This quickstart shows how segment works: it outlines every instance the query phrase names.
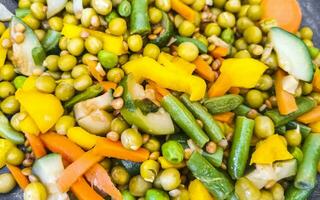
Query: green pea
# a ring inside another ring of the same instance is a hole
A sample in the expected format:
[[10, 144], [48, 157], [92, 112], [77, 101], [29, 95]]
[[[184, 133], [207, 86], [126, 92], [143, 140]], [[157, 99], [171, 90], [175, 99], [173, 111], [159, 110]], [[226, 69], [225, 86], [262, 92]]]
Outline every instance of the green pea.
[[125, 55], [121, 55], [119, 58], [119, 61], [118, 61], [120, 65], [124, 65], [128, 60], [129, 59], [127, 54], [123, 54]]
[[114, 67], [118, 64], [118, 56], [115, 54], [111, 52], [109, 52], [105, 50], [101, 50], [100, 52], [99, 50], [98, 57], [99, 61], [105, 69], [110, 69]]
[[112, 162], [110, 158], [104, 158], [100, 163], [101, 166], [107, 170], [105, 171], [108, 171], [109, 172], [111, 168], [112, 164]]
[[208, 24], [207, 24], [205, 28], [204, 33], [207, 37], [209, 37], [213, 35], [219, 36], [221, 32], [221, 29], [217, 23], [210, 23]]
[[151, 152], [159, 151], [161, 145], [158, 139], [154, 137], [151, 137], [148, 141], [148, 142], [143, 145], [144, 147], [145, 148], [149, 150]]
[[311, 28], [309, 27], [302, 27], [300, 30], [300, 34], [302, 39], [312, 40], [313, 36], [313, 32]]
[[0, 174], [0, 194], [3, 194], [8, 193], [12, 190], [13, 190], [16, 185], [16, 182], [13, 176], [11, 175], [13, 174], [7, 173], [2, 173], [4, 174]]
[[188, 190], [183, 188], [179, 188], [180, 192], [181, 193], [177, 195], [179, 196], [175, 196], [174, 195], [173, 200], [188, 200], [190, 199]]
[[181, 182], [180, 173], [177, 169], [173, 168], [168, 168], [163, 171], [160, 176], [160, 182], [163, 189], [167, 191], [170, 191], [177, 188], [180, 184]]
[[268, 58], [263, 62], [271, 68], [269, 69], [276, 69], [278, 65], [278, 62], [276, 54], [273, 52], [272, 52]]
[[213, 0], [213, 3], [214, 7], [221, 8], [225, 7], [224, 6], [227, 1], [228, 0]]
[[235, 46], [237, 49], [238, 50], [245, 50], [249, 47], [248, 46], [246, 42], [243, 38], [239, 38], [239, 39], [235, 41]]
[[172, 163], [177, 164], [182, 162], [184, 158], [184, 150], [181, 144], [176, 141], [172, 140], [166, 142], [161, 146], [162, 154], [165, 158], [167, 160]]
[[233, 33], [232, 29], [228, 28], [224, 30], [221, 35], [221, 39], [222, 39], [229, 44], [232, 44], [233, 43], [235, 39], [234, 32]]
[[10, 96], [6, 98], [1, 102], [0, 107], [3, 113], [11, 115], [14, 114], [19, 111], [20, 107], [20, 103], [19, 102], [15, 97], [16, 96]]
[[235, 26], [236, 21], [235, 17], [232, 13], [226, 12], [222, 12], [218, 17], [218, 21], [217, 21], [219, 25], [220, 26], [224, 28], [231, 28]]
[[312, 83], [309, 83], [305, 82], [304, 84], [303, 82], [302, 89], [302, 93], [303, 95], [307, 95], [311, 93], [313, 89], [313, 87]]
[[275, 130], [275, 127], [273, 122], [269, 117], [265, 116], [257, 116], [255, 119], [254, 134], [259, 138], [266, 138], [274, 134]]
[[319, 53], [320, 52], [319, 48], [313, 47], [308, 47], [309, 52], [312, 58], [313, 59], [317, 58], [316, 57]]
[[273, 80], [271, 76], [266, 74], [265, 74], [261, 76], [258, 82], [257, 87], [260, 90], [266, 91], [270, 89], [273, 85]]
[[73, 67], [77, 64], [77, 60], [75, 56], [68, 54], [67, 54], [60, 56], [58, 62], [58, 66], [60, 70], [66, 72], [72, 70]]
[[204, 9], [202, 8], [204, 8], [206, 4], [206, 0], [198, 0], [194, 1], [194, 3], [192, 4], [192, 8], [197, 11], [200, 11]]
[[85, 47], [89, 53], [93, 54], [97, 54], [102, 48], [102, 44], [103, 45], [101, 41], [97, 38], [93, 36], [89, 36], [85, 41]]
[[111, 20], [108, 26], [109, 30], [111, 33], [111, 34], [119, 36], [124, 34], [127, 30], [127, 26], [126, 21], [122, 18], [115, 18]]
[[135, 197], [127, 190], [125, 190], [121, 192], [123, 200], [135, 200]]
[[121, 118], [117, 117], [118, 118], [114, 118], [111, 123], [111, 131], [113, 131], [121, 134], [122, 132], [128, 128], [128, 124]]
[[184, 18], [180, 15], [177, 14], [174, 18], [174, 23], [176, 28], [178, 28], [180, 25], [184, 20]]
[[247, 16], [247, 12], [250, 6], [251, 5], [245, 5], [241, 6], [241, 7], [238, 13], [238, 17], [243, 17]]
[[138, 52], [142, 49], [143, 45], [143, 41], [141, 36], [139, 35], [131, 35], [130, 37], [129, 35], [128, 41], [128, 45], [130, 50], [134, 52]]
[[158, 9], [154, 7], [151, 7], [148, 12], [149, 13], [149, 17], [150, 21], [152, 24], [156, 24], [160, 22], [162, 19], [162, 12]]
[[73, 117], [69, 115], [65, 115], [61, 117], [60, 117], [58, 121], [57, 121], [55, 125], [55, 129], [57, 133], [62, 135], [66, 135], [69, 128], [71, 128], [75, 126], [75, 121], [74, 117]]
[[244, 37], [246, 41], [250, 44], [257, 44], [261, 42], [262, 38], [262, 31], [256, 26], [251, 26], [246, 29], [245, 29], [244, 33]]
[[59, 48], [62, 50], [66, 50], [67, 49], [68, 39], [67, 37], [61, 37], [59, 41]]
[[192, 5], [196, 0], [182, 0], [182, 2], [188, 5]]
[[261, 19], [262, 14], [262, 10], [260, 5], [251, 5], [248, 10], [247, 12], [247, 16], [250, 17], [248, 18], [254, 21], [257, 21]]
[[169, 0], [155, 0], [155, 3], [156, 7], [163, 11], [168, 12], [171, 8], [171, 1]]
[[288, 145], [293, 146], [299, 146], [302, 140], [302, 137], [300, 131], [296, 129], [292, 130], [290, 130], [286, 131], [285, 136], [285, 137], [287, 141]]
[[181, 36], [185, 36], [188, 37], [192, 35], [194, 33], [195, 29], [195, 25], [190, 22], [186, 20], [184, 20], [179, 26], [178, 31]]
[[32, 15], [38, 19], [39, 20], [44, 20], [46, 17], [46, 12], [45, 12], [46, 10], [44, 4], [40, 2], [35, 2], [31, 4], [30, 8]]
[[13, 80], [16, 75], [15, 71], [14, 70], [14, 66], [11, 64], [7, 64], [3, 65], [0, 69], [0, 77], [2, 80], [9, 81]]
[[225, 6], [225, 10], [232, 13], [236, 13], [240, 11], [241, 7], [241, 3], [240, 0], [230, 0], [226, 2]]
[[83, 10], [81, 16], [81, 24], [85, 27], [89, 27], [91, 24], [91, 20], [93, 16], [96, 16], [96, 13], [94, 9], [92, 8], [86, 8], [84, 9]]
[[33, 31], [35, 32], [33, 33], [35, 33], [37, 37], [40, 42], [44, 39], [46, 32], [44, 30], [38, 29]]
[[123, 185], [127, 184], [129, 181], [129, 174], [126, 169], [122, 166], [115, 166], [111, 171], [111, 175], [113, 182], [117, 183], [115, 184]]
[[313, 91], [310, 95], [317, 103], [319, 106], [320, 102], [320, 93], [314, 92]]
[[251, 54], [256, 57], [261, 56], [263, 54], [264, 50], [263, 46], [255, 44], [251, 44], [248, 49]]
[[145, 200], [170, 200], [169, 195], [165, 192], [161, 190], [152, 188], [153, 189], [149, 189], [146, 194]]
[[112, 4], [111, 0], [91, 0], [91, 5], [95, 10], [98, 14], [102, 15], [106, 15], [110, 13], [112, 10]]
[[254, 25], [254, 23], [247, 17], [240, 17], [237, 21], [237, 30], [242, 33], [243, 32], [249, 27]]
[[70, 14], [66, 14], [63, 19], [63, 23], [65, 24], [69, 24], [78, 25], [79, 21], [78, 20], [75, 16]]
[[131, 178], [129, 184], [129, 190], [132, 195], [137, 197], [141, 197], [145, 196], [146, 193], [148, 189], [152, 188], [152, 184], [146, 181], [139, 175], [138, 175]]
[[62, 18], [58, 17], [53, 17], [49, 19], [48, 22], [49, 25], [51, 29], [59, 32], [62, 30], [63, 26], [63, 22]]
[[68, 1], [65, 7], [66, 11], [71, 14], [74, 14], [73, 9], [73, 2], [72, 1]]
[[269, 191], [263, 190], [262, 189], [260, 199], [258, 200], [273, 200], [273, 196], [272, 195]]
[[14, 94], [16, 90], [13, 84], [9, 82], [5, 81], [1, 81], [3, 82], [0, 82], [0, 98], [5, 98], [11, 95], [15, 95]]
[[235, 192], [239, 198], [241, 200], [259, 200], [261, 194], [259, 190], [251, 181], [244, 177], [243, 177], [239, 179], [238, 179], [235, 185]]
[[45, 187], [42, 183], [38, 182], [33, 182], [29, 184], [28, 185], [24, 190], [24, 200], [46, 200], [47, 198], [47, 192]]
[[55, 96], [62, 101], [66, 101], [70, 99], [74, 96], [75, 92], [75, 90], [73, 86], [73, 85], [66, 83], [63, 82], [59, 84], [58, 85], [55, 90]]
[[237, 52], [234, 56], [236, 58], [251, 58], [251, 57], [250, 53], [246, 50], [241, 50]]
[[108, 80], [113, 82], [118, 83], [121, 81], [124, 76], [124, 71], [122, 69], [118, 68], [114, 68], [110, 69], [107, 73], [107, 78]]
[[124, 147], [131, 150], [135, 150], [139, 149], [142, 145], [142, 137], [140, 133], [139, 133], [137, 129], [129, 128], [131, 129], [126, 129], [126, 130], [122, 132], [121, 137], [121, 142]]
[[30, 8], [31, 4], [31, 1], [29, 0], [19, 0], [18, 3], [18, 7], [21, 8]]
[[283, 200], [285, 198], [284, 195], [284, 190], [282, 186], [278, 183], [277, 183], [271, 188], [271, 192], [274, 200]]
[[188, 61], [194, 61], [197, 57], [199, 53], [198, 47], [193, 44], [194, 43], [188, 42], [183, 42], [185, 43], [181, 43], [178, 47], [177, 52], [179, 56]]
[[313, 47], [314, 45], [312, 41], [308, 39], [305, 39], [303, 40], [306, 46], [309, 47]]
[[264, 33], [268, 33], [272, 27], [277, 27], [277, 21], [274, 19], [265, 19], [267, 20], [263, 20], [260, 22], [260, 26], [262, 30]]
[[92, 85], [93, 82], [91, 78], [87, 73], [86, 75], [82, 75], [78, 77], [74, 80], [74, 88], [79, 91], [83, 91], [85, 90]]
[[67, 49], [72, 55], [77, 56], [78, 56], [83, 52], [84, 48], [84, 43], [83, 39], [79, 37], [74, 37], [76, 38], [72, 38], [68, 40], [67, 45]]
[[22, 87], [27, 78], [28, 77], [22, 76], [17, 76], [13, 81], [13, 85], [14, 85], [16, 89], [18, 89]]
[[246, 101], [249, 106], [253, 108], [257, 108], [261, 107], [264, 101], [262, 94], [259, 90], [253, 90], [255, 89], [251, 90], [246, 94]]
[[80, 65], [76, 65], [75, 68], [74, 66], [71, 72], [71, 74], [72, 78], [76, 78], [82, 75], [86, 75], [89, 74], [88, 66], [87, 66], [83, 64], [78, 64]]
[[36, 80], [35, 85], [36, 89], [42, 92], [49, 93], [50, 93], [54, 92], [56, 85], [55, 81], [51, 76], [47, 75], [45, 75], [38, 77]]
[[153, 160], [147, 160], [143, 162], [140, 167], [140, 172], [141, 176], [145, 181], [150, 182], [152, 183], [155, 179], [158, 173], [160, 168], [160, 164], [157, 161]]
[[19, 149], [16, 147], [13, 148], [12, 147], [6, 155], [6, 159], [7, 163], [8, 163], [12, 165], [16, 165], [16, 166], [21, 164], [23, 162], [24, 158], [25, 157], [23, 152]]
[[154, 59], [157, 59], [160, 53], [160, 49], [157, 45], [150, 43], [149, 43], [144, 47], [143, 54], [143, 55]]
[[[39, 28], [40, 26], [40, 21], [37, 19], [36, 19], [31, 13], [27, 15], [22, 19], [24, 23], [25, 22], [31, 29], [35, 30]], [[51, 20], [47, 21], [50, 22], [49, 25], [51, 27], [52, 24], [53, 28], [57, 28], [55, 25], [54, 27], [55, 23], [55, 19], [53, 20], [49, 21]], [[51, 22], [51, 25], [50, 24]]]

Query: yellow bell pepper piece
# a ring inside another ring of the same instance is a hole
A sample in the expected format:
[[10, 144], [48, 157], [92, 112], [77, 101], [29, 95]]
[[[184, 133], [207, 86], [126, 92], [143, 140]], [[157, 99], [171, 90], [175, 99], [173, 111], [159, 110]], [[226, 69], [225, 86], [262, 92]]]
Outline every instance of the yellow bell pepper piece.
[[91, 35], [96, 37], [102, 41], [103, 41], [103, 48], [104, 50], [112, 52], [118, 55], [121, 55], [126, 53], [128, 51], [124, 48], [123, 41], [123, 37], [121, 36], [115, 36], [105, 33], [88, 29], [78, 26], [70, 24], [64, 24], [64, 26], [61, 33], [65, 36], [69, 38], [80, 37], [82, 32], [87, 32]]
[[6, 164], [6, 156], [10, 149], [14, 147], [15, 146], [10, 140], [4, 139], [0, 139], [0, 169], [3, 168]]
[[88, 150], [94, 147], [95, 146], [98, 139], [99, 138], [103, 138], [98, 136], [97, 136], [88, 132], [82, 128], [80, 127], [71, 127], [73, 128], [69, 128], [67, 132], [67, 137], [72, 141], [77, 144], [81, 147], [87, 150]]
[[190, 101], [196, 101], [201, 99], [204, 97], [206, 89], [206, 84], [204, 80], [196, 76], [173, 72], [164, 67], [159, 63], [153, 59], [148, 57], [142, 57], [137, 59], [127, 62], [123, 67], [127, 74], [132, 73], [137, 81], [140, 82], [145, 79], [149, 79], [155, 82], [162, 87], [190, 94]]
[[184, 161], [180, 163], [176, 164], [171, 163], [168, 161], [163, 157], [159, 157], [158, 160], [160, 164], [162, 169], [175, 168], [179, 169], [185, 167], [186, 165], [186, 163]]
[[159, 55], [158, 60], [157, 60], [160, 64], [164, 65], [167, 69], [171, 70], [174, 72], [181, 73], [185, 73], [189, 75], [191, 75], [195, 69], [196, 67], [195, 65], [179, 57], [175, 57], [171, 55], [164, 52], [161, 52]]
[[63, 114], [64, 110], [58, 98], [51, 94], [47, 94], [32, 90], [28, 91], [22, 90], [24, 89], [19, 89], [15, 95], [17, 99], [25, 110], [35, 123], [42, 133], [46, 132], [55, 125], [58, 120]]
[[2, 35], [0, 39], [0, 67], [2, 67], [5, 63], [6, 58], [8, 49], [4, 48], [2, 45], [3, 40], [5, 39], [9, 39], [10, 37], [10, 31], [8, 28]]
[[35, 86], [36, 81], [38, 77], [36, 76], [29, 76], [25, 81], [23, 84], [22, 88], [21, 89], [25, 91], [33, 91], [31, 90], [35, 91], [37, 90]]
[[188, 188], [189, 194], [189, 196], [190, 200], [214, 200], [214, 199], [210, 194], [209, 192], [203, 184], [198, 179], [194, 179], [196, 180], [191, 181]]
[[288, 152], [286, 144], [282, 136], [276, 134], [271, 136], [270, 136], [266, 139], [262, 141], [257, 144], [256, 149], [252, 156], [250, 164], [254, 163], [259, 164], [271, 164], [275, 161], [286, 160], [292, 159], [294, 157]]
[[19, 126], [22, 132], [25, 133], [36, 135], [39, 135], [40, 134], [40, 130], [37, 125], [32, 118], [28, 115], [22, 120], [21, 119]]
[[316, 121], [318, 122], [314, 122], [307, 125], [311, 128], [312, 132], [317, 133], [319, 133], [320, 131], [320, 121]]

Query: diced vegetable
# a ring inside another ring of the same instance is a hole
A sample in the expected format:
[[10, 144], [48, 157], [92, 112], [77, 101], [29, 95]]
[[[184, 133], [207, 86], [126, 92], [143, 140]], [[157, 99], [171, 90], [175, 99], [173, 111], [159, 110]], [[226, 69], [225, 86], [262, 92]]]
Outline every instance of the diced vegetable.
[[150, 32], [151, 30], [148, 13], [148, 1], [146, 0], [133, 0], [132, 3], [132, 10], [130, 18], [130, 33], [133, 34], [140, 34], [144, 35]]
[[231, 111], [238, 107], [239, 105], [243, 103], [243, 99], [244, 100], [242, 96], [233, 94], [229, 94], [227, 95], [222, 96], [218, 97], [212, 97], [204, 101], [204, 106], [209, 109], [207, 110], [212, 114], [217, 114]]
[[174, 33], [174, 28], [173, 24], [169, 18], [168, 14], [164, 12], [162, 12], [162, 16], [161, 25], [163, 27], [164, 31], [155, 39], [150, 41], [150, 42], [155, 44], [160, 47], [163, 47], [167, 45]]
[[55, 15], [64, 9], [66, 4], [67, 4], [67, 0], [47, 0], [47, 17], [48, 19]]

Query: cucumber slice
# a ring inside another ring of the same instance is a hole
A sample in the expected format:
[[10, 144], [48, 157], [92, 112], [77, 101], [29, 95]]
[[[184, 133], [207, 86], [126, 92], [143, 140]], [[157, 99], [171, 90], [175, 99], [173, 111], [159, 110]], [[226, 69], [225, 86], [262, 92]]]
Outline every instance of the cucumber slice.
[[271, 28], [270, 33], [271, 42], [277, 54], [278, 58], [279, 65], [283, 70], [287, 72], [291, 75], [300, 80], [306, 81], [308, 82], [312, 81], [314, 72], [314, 67], [312, 61], [312, 59], [310, 55], [307, 47], [302, 40], [293, 34], [286, 31], [277, 27], [273, 27], [275, 28]]

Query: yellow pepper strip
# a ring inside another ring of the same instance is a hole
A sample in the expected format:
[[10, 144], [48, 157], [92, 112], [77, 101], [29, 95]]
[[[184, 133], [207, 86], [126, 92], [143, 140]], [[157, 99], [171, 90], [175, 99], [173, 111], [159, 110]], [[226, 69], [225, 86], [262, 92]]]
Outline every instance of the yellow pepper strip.
[[292, 159], [294, 157], [288, 152], [286, 144], [282, 137], [276, 134], [271, 136], [270, 136], [266, 139], [262, 141], [257, 144], [256, 149], [252, 156], [250, 164], [254, 163], [259, 164], [271, 164], [275, 161], [286, 160]]
[[4, 48], [2, 45], [3, 40], [11, 38], [10, 37], [10, 31], [8, 28], [2, 35], [0, 39], [0, 66], [1, 68], [4, 64], [6, 59], [8, 49]]
[[196, 67], [195, 65], [181, 58], [172, 56], [171, 55], [164, 52], [160, 52], [159, 56], [157, 61], [165, 67], [174, 72], [179, 73], [184, 73], [190, 75], [192, 74]]
[[261, 76], [268, 67], [263, 63], [255, 59], [249, 58], [232, 58], [224, 60], [220, 69], [221, 74], [216, 81], [211, 87], [208, 93], [209, 97], [218, 96], [222, 96], [232, 87], [252, 88], [256, 86]]
[[22, 120], [21, 119], [19, 126], [22, 132], [26, 134], [26, 133], [35, 135], [39, 135], [40, 134], [40, 130], [34, 120], [28, 115]]
[[175, 168], [179, 169], [185, 167], [186, 165], [186, 163], [184, 161], [180, 163], [176, 164], [171, 163], [168, 161], [163, 157], [159, 157], [158, 160], [160, 164], [162, 169]]
[[96, 145], [97, 140], [102, 137], [97, 136], [88, 132], [82, 128], [80, 127], [73, 127], [68, 129], [67, 136], [70, 140], [77, 144], [81, 147], [87, 150], [88, 150], [92, 148]]
[[47, 94], [32, 90], [28, 91], [22, 90], [24, 89], [19, 89], [15, 95], [17, 99], [28, 114], [32, 118], [39, 129], [43, 133], [47, 132], [49, 129], [53, 127], [58, 120], [63, 114], [64, 110], [58, 98], [51, 94]]
[[196, 180], [191, 181], [188, 188], [189, 194], [189, 196], [190, 200], [214, 200], [214, 199], [210, 194], [204, 185], [198, 179], [194, 179]]
[[201, 99], [204, 97], [206, 89], [206, 84], [204, 80], [196, 76], [179, 73], [175, 73], [169, 70], [153, 59], [148, 57], [143, 57], [127, 62], [123, 67], [127, 74], [132, 73], [137, 81], [140, 82], [145, 79], [149, 79], [157, 83], [161, 87], [183, 92], [190, 94], [190, 101], [196, 101]]
[[15, 146], [10, 140], [4, 139], [0, 139], [0, 169], [3, 168], [6, 164], [6, 156], [10, 149], [14, 147]]
[[61, 33], [65, 36], [69, 38], [80, 37], [82, 32], [87, 32], [91, 35], [96, 37], [102, 41], [103, 41], [103, 49], [107, 51], [112, 52], [118, 55], [121, 55], [126, 53], [128, 51], [124, 48], [123, 41], [123, 37], [121, 36], [115, 36], [105, 33], [84, 28], [75, 25], [69, 24], [64, 24], [64, 26]]
[[317, 133], [319, 133], [320, 131], [320, 121], [316, 121], [318, 122], [314, 122], [307, 125], [311, 128], [312, 132]]
[[29, 76], [25, 81], [23, 84], [22, 88], [21, 89], [25, 91], [37, 91], [36, 87], [35, 86], [36, 81], [38, 77], [36, 76]]

